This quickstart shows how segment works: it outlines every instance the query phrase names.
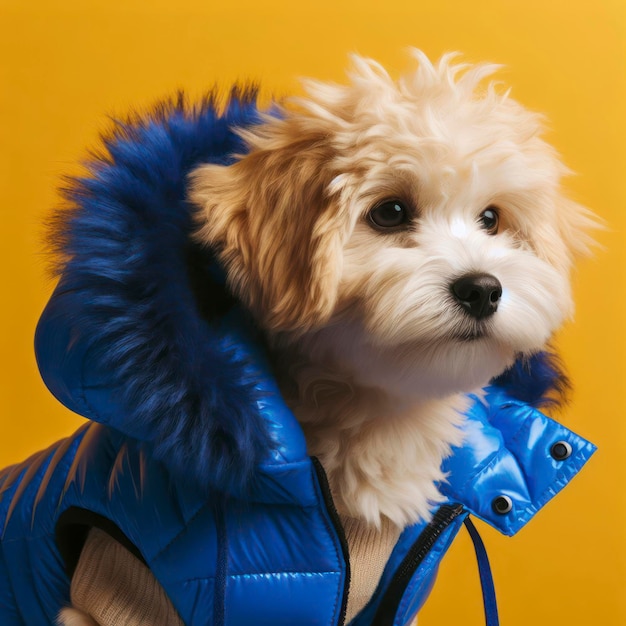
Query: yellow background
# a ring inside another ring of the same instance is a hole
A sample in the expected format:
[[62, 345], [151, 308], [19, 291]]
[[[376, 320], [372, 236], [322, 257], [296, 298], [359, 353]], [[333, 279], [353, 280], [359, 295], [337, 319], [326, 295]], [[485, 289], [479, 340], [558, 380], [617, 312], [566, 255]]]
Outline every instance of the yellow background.
[[[582, 474], [515, 539], [507, 539], [481, 524], [493, 562], [503, 625], [626, 626], [626, 459], [624, 366], [625, 360], [624, 208], [626, 192], [626, 5], [623, 0], [387, 0], [292, 2], [273, 0], [95, 0], [0, 0], [0, 466], [13, 462], [73, 430], [82, 420], [66, 412], [48, 393], [38, 377], [31, 344], [36, 321], [53, 285], [46, 278], [41, 242], [42, 218], [58, 199], [54, 189], [108, 124], [106, 116], [146, 105], [180, 87], [195, 95], [214, 84], [249, 78], [262, 81], [267, 93], [283, 94], [299, 90], [298, 75], [342, 81], [347, 54], [354, 50], [382, 61], [394, 74], [408, 64], [405, 46], [420, 46], [433, 58], [448, 50], [462, 50], [470, 60], [491, 60], [507, 65], [501, 77], [513, 86], [513, 95], [533, 109], [546, 112], [553, 128], [549, 136], [578, 175], [569, 182], [572, 195], [605, 217], [610, 228], [599, 237], [605, 249], [581, 264], [575, 279], [577, 317], [559, 336], [559, 345], [576, 388], [572, 400], [560, 419], [601, 447]], [[467, 540], [461, 536], [445, 562], [434, 593], [421, 616], [420, 625], [483, 624], [474, 563]]]

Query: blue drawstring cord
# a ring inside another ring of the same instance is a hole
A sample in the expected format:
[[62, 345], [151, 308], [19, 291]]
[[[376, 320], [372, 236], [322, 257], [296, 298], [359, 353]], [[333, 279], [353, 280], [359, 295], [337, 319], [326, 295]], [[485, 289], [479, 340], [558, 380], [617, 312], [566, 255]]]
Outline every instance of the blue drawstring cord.
[[493, 578], [486, 549], [484, 544], [476, 528], [469, 518], [465, 518], [464, 523], [472, 539], [477, 559], [482, 590], [486, 626], [499, 626], [499, 621], [495, 589]]

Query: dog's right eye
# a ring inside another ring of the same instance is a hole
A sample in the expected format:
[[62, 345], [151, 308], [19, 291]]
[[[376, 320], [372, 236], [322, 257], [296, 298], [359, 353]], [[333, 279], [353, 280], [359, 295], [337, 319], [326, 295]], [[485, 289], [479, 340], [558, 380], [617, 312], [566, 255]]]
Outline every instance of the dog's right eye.
[[373, 208], [368, 214], [368, 218], [371, 224], [378, 229], [396, 229], [408, 223], [409, 219], [409, 213], [403, 203], [397, 200], [385, 201]]
[[486, 230], [489, 235], [494, 235], [498, 233], [499, 225], [499, 213], [497, 207], [490, 205], [480, 213], [478, 220], [480, 225], [483, 230]]

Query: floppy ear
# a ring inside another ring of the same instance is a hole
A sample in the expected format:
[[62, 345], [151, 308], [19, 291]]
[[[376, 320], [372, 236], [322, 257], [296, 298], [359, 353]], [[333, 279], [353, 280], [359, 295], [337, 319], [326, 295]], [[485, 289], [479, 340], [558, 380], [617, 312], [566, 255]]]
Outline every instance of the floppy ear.
[[589, 256], [592, 250], [597, 244], [590, 232], [604, 229], [605, 225], [601, 219], [584, 206], [566, 198], [561, 198], [558, 208], [558, 224], [561, 237], [567, 247], [571, 260], [581, 256]]
[[590, 256], [592, 251], [597, 245], [592, 235], [593, 232], [604, 228], [602, 220], [585, 207], [566, 197], [559, 188], [549, 190], [543, 197], [539, 196], [537, 201], [528, 205], [528, 210], [521, 213], [529, 215], [523, 222], [521, 231], [537, 255], [556, 269], [564, 276], [568, 276], [575, 261], [581, 257]]
[[328, 191], [335, 174], [331, 167], [333, 152], [328, 139], [329, 133], [308, 129], [292, 119], [272, 119], [254, 130], [241, 133], [251, 147], [251, 152], [230, 166], [204, 165], [192, 174], [190, 200], [200, 208], [199, 240], [215, 249], [226, 270], [230, 287], [268, 330], [297, 332], [312, 328], [328, 319], [334, 309], [342, 267], [341, 251], [348, 226], [347, 209]]
[[537, 253], [564, 274], [568, 274], [574, 262], [577, 258], [590, 255], [592, 249], [596, 244], [590, 232], [603, 228], [602, 222], [588, 209], [561, 195], [555, 199], [554, 216], [541, 225], [533, 224], [531, 237]]

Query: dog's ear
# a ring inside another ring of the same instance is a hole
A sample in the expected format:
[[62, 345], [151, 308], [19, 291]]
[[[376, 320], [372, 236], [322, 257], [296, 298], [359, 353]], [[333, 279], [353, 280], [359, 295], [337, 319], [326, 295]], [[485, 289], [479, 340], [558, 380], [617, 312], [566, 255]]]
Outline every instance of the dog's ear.
[[329, 140], [329, 133], [310, 129], [295, 119], [270, 119], [254, 130], [241, 132], [251, 151], [230, 166], [204, 165], [192, 174], [190, 200], [199, 207], [200, 228], [198, 234], [203, 243], [215, 248], [226, 270], [230, 287], [268, 330], [297, 332], [313, 328], [327, 320], [334, 309], [342, 267], [342, 248], [348, 226], [347, 210], [328, 189], [336, 173], [332, 171], [333, 152]]
[[544, 220], [539, 224], [533, 223], [529, 232], [529, 236], [538, 254], [564, 274], [568, 274], [575, 260], [580, 257], [589, 256], [596, 243], [590, 233], [603, 227], [601, 220], [594, 215], [589, 209], [561, 195], [555, 199], [552, 217]]
[[606, 228], [603, 221], [597, 216], [585, 207], [567, 198], [562, 197], [558, 203], [557, 213], [558, 225], [561, 238], [567, 249], [572, 260], [580, 257], [589, 256], [593, 248], [598, 245], [590, 233]]

